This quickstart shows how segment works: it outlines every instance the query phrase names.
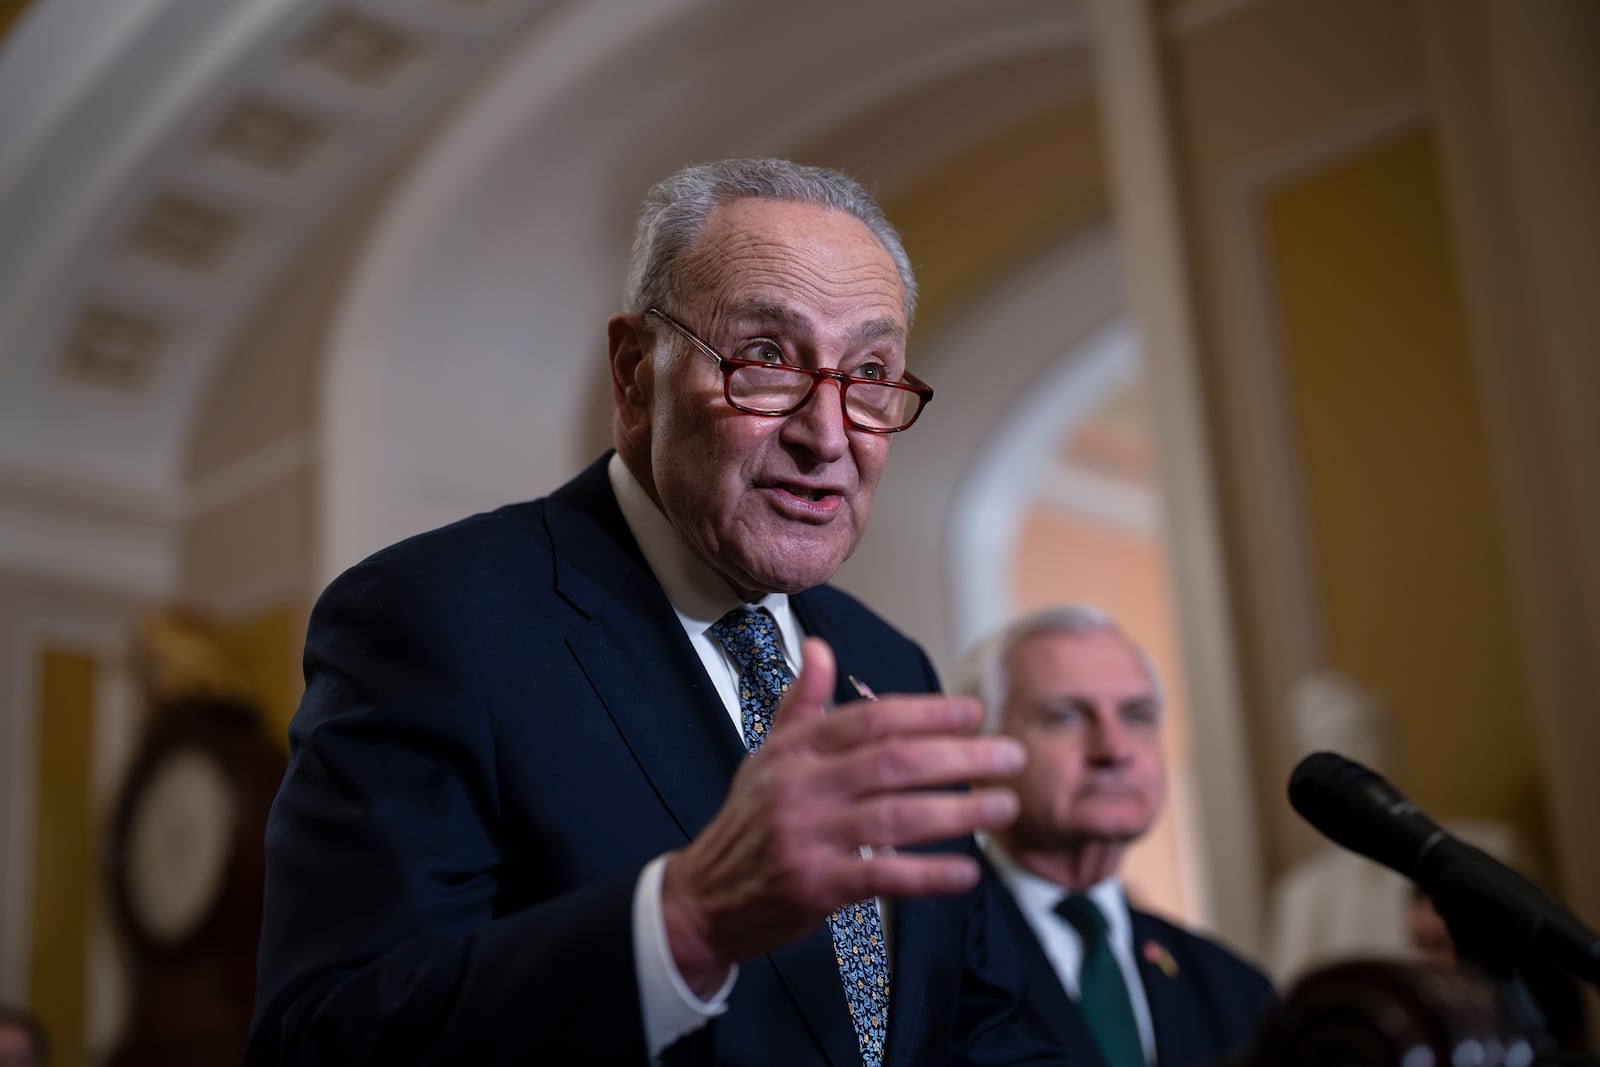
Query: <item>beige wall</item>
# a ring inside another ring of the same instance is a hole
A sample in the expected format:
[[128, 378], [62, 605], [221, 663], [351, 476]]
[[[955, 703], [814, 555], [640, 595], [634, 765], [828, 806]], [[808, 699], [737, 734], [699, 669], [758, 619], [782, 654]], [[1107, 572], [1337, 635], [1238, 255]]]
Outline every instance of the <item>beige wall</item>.
[[1442, 815], [1503, 819], [1519, 824], [1526, 838], [1542, 835], [1538, 770], [1527, 686], [1513, 616], [1504, 544], [1494, 504], [1479, 395], [1444, 214], [1434, 137], [1418, 130], [1275, 195], [1266, 208], [1280, 311], [1288, 401], [1303, 478], [1328, 663], [1385, 695], [1406, 741], [1407, 759], [1393, 771], [1416, 802]]
[[[1229, 573], [1270, 872], [1302, 855], [1314, 838], [1282, 803], [1283, 783], [1297, 753], [1283, 703], [1293, 681], [1311, 667], [1337, 666], [1386, 691], [1397, 706], [1410, 752], [1402, 783], [1440, 814], [1511, 819], [1533, 837], [1552, 830], [1561, 890], [1591, 921], [1600, 911], [1600, 876], [1578, 825], [1600, 800], [1572, 753], [1596, 750], [1590, 708], [1596, 696], [1595, 558], [1593, 524], [1592, 431], [1572, 414], [1573, 392], [1594, 387], [1594, 359], [1572, 340], [1596, 304], [1566, 296], [1572, 256], [1592, 267], [1597, 209], [1575, 182], [1595, 179], [1596, 93], [1594, 5], [1277, 0], [1241, 5], [1175, 5], [1161, 44], [1214, 454], [1221, 487]], [[1560, 283], [1528, 290], [1546, 270]], [[1563, 137], [1571, 146], [1563, 163], [1552, 148]]]
[[1528, 674], [1544, 791], [1552, 824], [1557, 886], [1591, 925], [1600, 920], [1600, 852], [1593, 848], [1592, 814], [1600, 805], [1592, 761], [1600, 743], [1600, 582], [1600, 483], [1593, 457], [1600, 455], [1600, 422], [1593, 418], [1594, 397], [1600, 396], [1600, 361], [1594, 358], [1600, 315], [1592, 280], [1600, 275], [1600, 210], [1592, 191], [1600, 185], [1600, 100], [1600, 6], [1581, 0], [1516, 5], [1477, 0], [1465, 4], [1418, 0], [1414, 7], [1425, 35], [1427, 70], [1437, 118], [1445, 189], [1490, 443], [1489, 461], [1509, 556], [1516, 620]]
[[3, 40], [6, 34], [28, 8], [32, 0], [0, 0], [0, 40]]
[[1350, 150], [1339, 135], [1348, 127], [1357, 141], [1366, 133], [1361, 123], [1382, 125], [1414, 105], [1418, 88], [1414, 40], [1405, 11], [1382, 0], [1337, 5], [1287, 0], [1246, 6], [1233, 17], [1196, 28], [1170, 45], [1173, 115], [1192, 241], [1200, 358], [1213, 415], [1214, 438], [1241, 652], [1241, 682], [1254, 737], [1258, 803], [1263, 814], [1269, 867], [1283, 863], [1310, 841], [1284, 803], [1282, 783], [1295, 747], [1282, 708], [1290, 687], [1302, 672], [1326, 660], [1298, 458], [1291, 448], [1271, 269], [1262, 234], [1265, 197], [1289, 176], [1334, 165]]

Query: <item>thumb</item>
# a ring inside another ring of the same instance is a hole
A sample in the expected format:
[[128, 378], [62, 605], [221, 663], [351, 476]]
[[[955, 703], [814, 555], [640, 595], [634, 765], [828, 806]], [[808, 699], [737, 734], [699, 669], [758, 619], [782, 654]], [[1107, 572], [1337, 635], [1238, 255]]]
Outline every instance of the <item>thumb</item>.
[[774, 730], [782, 723], [809, 721], [821, 717], [833, 692], [836, 678], [836, 665], [830, 646], [821, 638], [807, 637], [802, 641], [800, 673], [790, 687], [774, 716]]

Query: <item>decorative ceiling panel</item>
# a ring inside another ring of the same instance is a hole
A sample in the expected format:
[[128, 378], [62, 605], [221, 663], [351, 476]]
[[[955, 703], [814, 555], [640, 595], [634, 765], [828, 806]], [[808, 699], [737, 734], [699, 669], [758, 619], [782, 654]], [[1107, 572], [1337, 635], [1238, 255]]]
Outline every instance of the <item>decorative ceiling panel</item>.
[[95, 303], [88, 306], [80, 313], [68, 336], [61, 366], [64, 375], [75, 381], [127, 391], [137, 390], [148, 381], [155, 364], [170, 340], [171, 332], [166, 325], [147, 315], [103, 303]]
[[298, 170], [326, 139], [329, 133], [315, 118], [295, 107], [259, 96], [247, 95], [239, 98], [228, 107], [209, 138], [210, 149], [254, 168], [281, 174], [288, 174]]
[[154, 200], [135, 224], [129, 236], [129, 246], [135, 254], [190, 272], [202, 273], [215, 269], [225, 258], [242, 229], [240, 220], [225, 210], [184, 194], [167, 193]]
[[414, 36], [368, 15], [347, 9], [333, 11], [319, 20], [300, 42], [299, 51], [302, 56], [340, 78], [366, 86], [377, 86], [392, 80], [422, 52], [421, 42]]

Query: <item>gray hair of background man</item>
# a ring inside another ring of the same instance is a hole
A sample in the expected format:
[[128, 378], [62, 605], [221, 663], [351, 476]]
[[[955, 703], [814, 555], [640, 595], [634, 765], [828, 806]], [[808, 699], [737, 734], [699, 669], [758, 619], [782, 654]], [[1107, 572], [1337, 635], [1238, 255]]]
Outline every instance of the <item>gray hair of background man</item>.
[[656, 306], [675, 306], [673, 282], [678, 258], [697, 241], [711, 212], [722, 204], [745, 198], [761, 198], [813, 204], [846, 212], [860, 220], [877, 237], [893, 261], [905, 290], [907, 324], [911, 321], [917, 293], [913, 272], [900, 238], [871, 194], [855, 180], [834, 170], [775, 159], [734, 159], [685, 167], [657, 183], [647, 192], [637, 223], [624, 290], [624, 308], [639, 315]]
[[1166, 696], [1159, 675], [1145, 650], [1128, 636], [1108, 613], [1097, 607], [1085, 604], [1067, 604], [1050, 607], [1021, 616], [974, 647], [967, 655], [957, 673], [956, 692], [978, 697], [984, 705], [984, 733], [1000, 733], [1010, 680], [1005, 661], [1012, 649], [1025, 639], [1040, 634], [1080, 635], [1103, 632], [1118, 636], [1134, 655], [1149, 680], [1158, 712], [1165, 712]]

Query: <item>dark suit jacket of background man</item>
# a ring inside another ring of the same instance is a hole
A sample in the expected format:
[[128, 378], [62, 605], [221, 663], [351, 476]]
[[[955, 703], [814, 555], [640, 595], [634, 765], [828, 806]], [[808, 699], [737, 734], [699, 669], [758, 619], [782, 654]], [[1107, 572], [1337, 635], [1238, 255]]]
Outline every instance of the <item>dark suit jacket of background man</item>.
[[[1134, 953], [1150, 1009], [1156, 1043], [1158, 1067], [1192, 1067], [1213, 1062], [1237, 1052], [1248, 1043], [1277, 997], [1264, 973], [1215, 942], [1148, 913], [1130, 909]], [[1022, 954], [1028, 1012], [1052, 1028], [1073, 1067], [1103, 1067], [1101, 1059], [1076, 1003], [1068, 996], [1052, 964], [1002, 880], [985, 859], [985, 878], [1003, 899], [1001, 910]], [[1160, 953], [1165, 951], [1170, 967], [1161, 967]]]
[[[293, 757], [267, 833], [269, 864], [251, 1063], [645, 1063], [630, 911], [636, 879], [650, 858], [685, 845], [715, 814], [745, 750], [694, 649], [621, 518], [601, 459], [548, 498], [465, 520], [382, 551], [334, 581], [314, 609], [305, 652], [308, 689], [290, 730]], [[892, 991], [887, 1063], [941, 1064], [946, 1040], [974, 1063], [1060, 1062], [1060, 1054], [1008, 1020], [1018, 1001], [1016, 943], [987, 935], [1002, 928], [997, 899], [984, 884], [964, 896], [897, 902], [891, 907]], [[726, 1014], [669, 1048], [666, 1063], [841, 1065], [861, 1062], [825, 924], [806, 940], [743, 965]], [[883, 693], [933, 691], [937, 680], [923, 652], [847, 595], [825, 586], [792, 598], [803, 629], [828, 640], [838, 658], [839, 702], [850, 700], [849, 673]]]

